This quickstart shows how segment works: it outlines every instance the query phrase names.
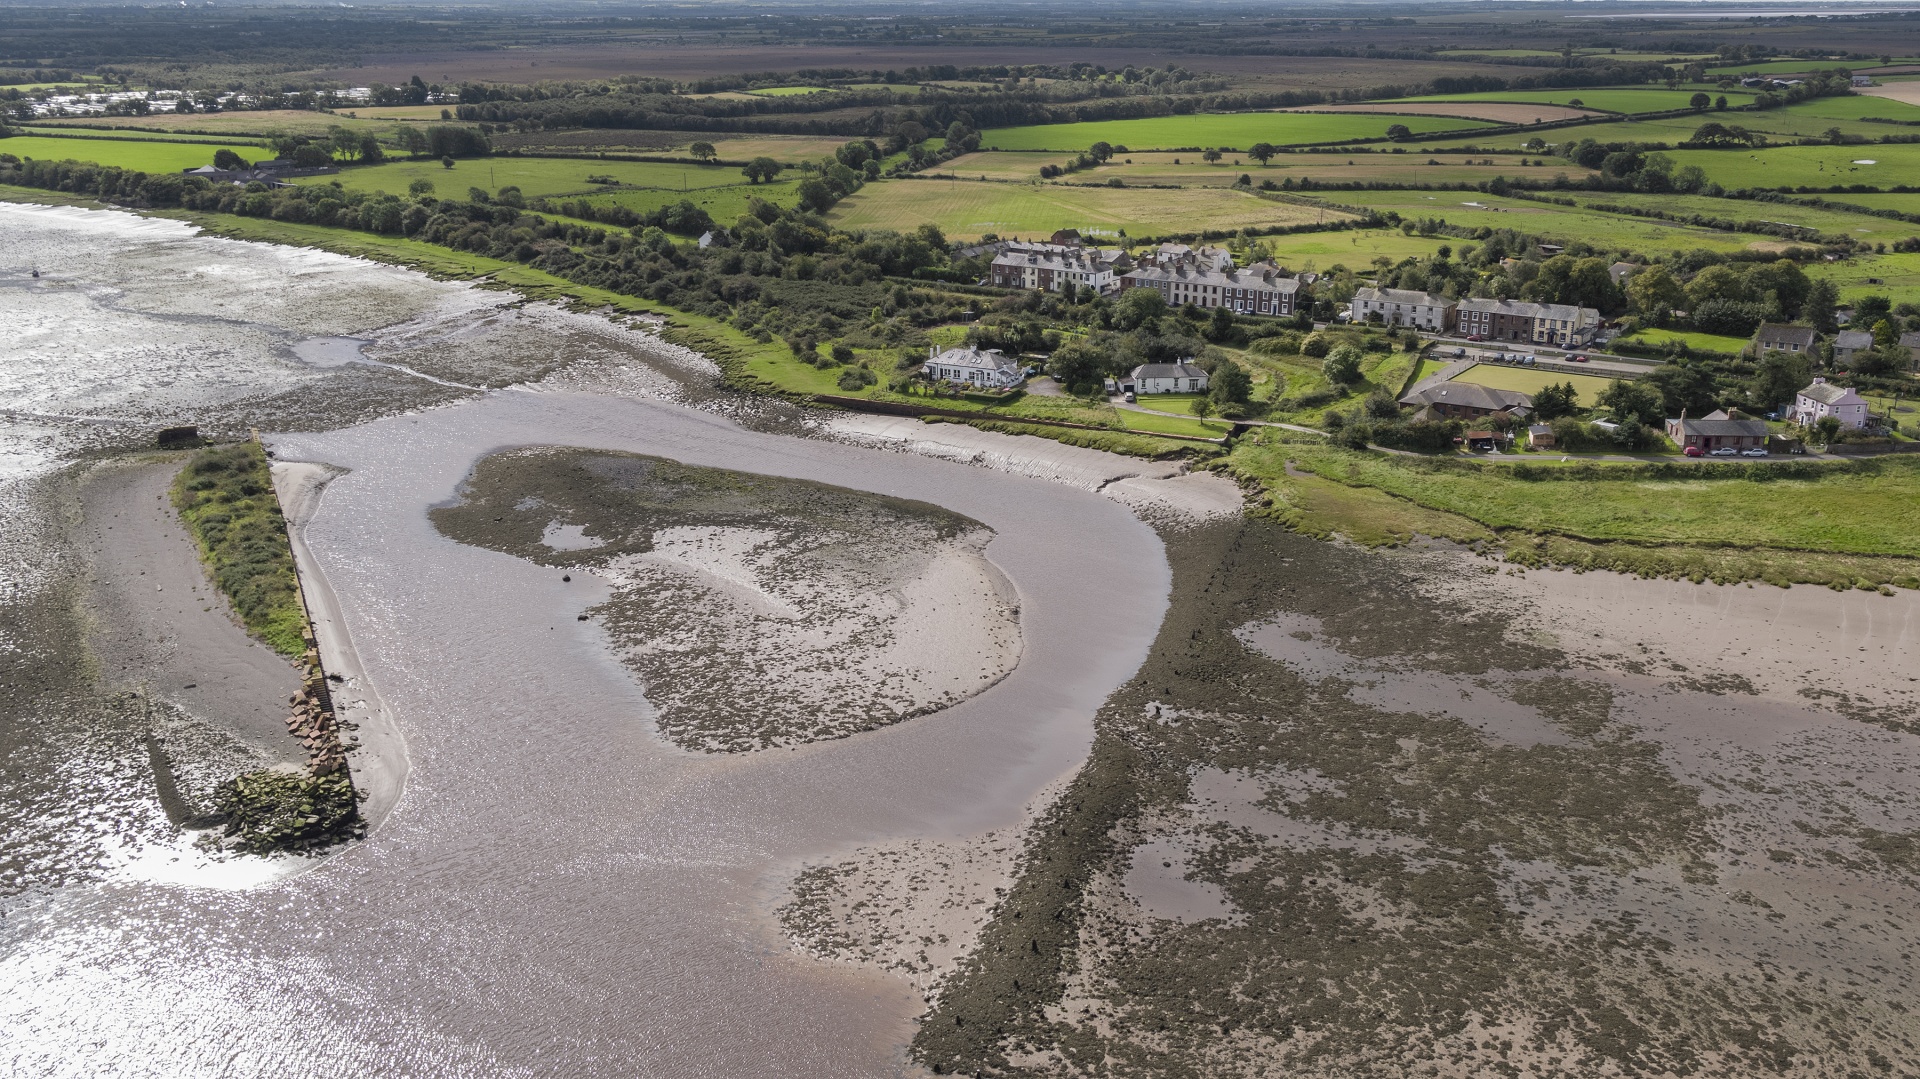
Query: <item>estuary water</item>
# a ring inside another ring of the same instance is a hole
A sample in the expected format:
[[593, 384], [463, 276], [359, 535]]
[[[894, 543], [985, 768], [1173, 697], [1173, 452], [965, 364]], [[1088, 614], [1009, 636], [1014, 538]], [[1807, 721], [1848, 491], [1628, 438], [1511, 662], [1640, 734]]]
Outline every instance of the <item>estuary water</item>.
[[[161, 420], [136, 399], [82, 387], [58, 371], [139, 370], [142, 361], [95, 354], [91, 343], [138, 337], [122, 320], [158, 318], [97, 282], [139, 264], [204, 257], [208, 272], [173, 283], [176, 345], [193, 353], [198, 329], [255, 342], [203, 367], [180, 359], [168, 384], [236, 423], [262, 421], [277, 457], [338, 467], [305, 531], [369, 680], [398, 722], [411, 766], [403, 796], [370, 837], [297, 876], [227, 891], [105, 874], [16, 893], [0, 922], [0, 1060], [14, 1074], [93, 1076], [857, 1076], [901, 1074], [919, 998], [894, 976], [816, 962], [790, 949], [771, 916], [795, 870], [866, 844], [903, 837], [957, 838], [1018, 823], [1024, 806], [1083, 759], [1095, 708], [1144, 658], [1166, 603], [1170, 573], [1158, 538], [1121, 505], [1090, 492], [946, 461], [756, 431], [646, 390], [687, 375], [665, 349], [645, 373], [583, 393], [565, 374], [584, 365], [644, 366], [646, 346], [581, 316], [527, 318], [493, 294], [332, 256], [211, 240], [121, 214], [89, 218], [85, 236], [60, 238], [63, 218], [0, 207], [1, 240], [27, 234], [43, 269], [83, 244], [97, 301], [73, 306], [85, 327], [44, 329], [40, 378], [9, 374], [7, 401], [45, 413]], [[656, 737], [644, 692], [581, 613], [605, 597], [590, 581], [446, 539], [426, 519], [484, 454], [521, 445], [582, 445], [835, 484], [942, 504], [996, 530], [986, 553], [1018, 590], [1024, 648], [1018, 669], [989, 691], [936, 714], [831, 743], [735, 756], [685, 753]], [[227, 316], [205, 314], [235, 263], [321, 277], [367, 303], [359, 316], [307, 317], [271, 296]], [[386, 367], [303, 364], [292, 347], [311, 338], [357, 338], [362, 355], [489, 392], [456, 391]], [[61, 421], [20, 442], [44, 471], [86, 443]], [[435, 348], [423, 323], [453, 328], [488, 317], [504, 323], [483, 348]], [[349, 424], [327, 411], [334, 387], [379, 418]]]

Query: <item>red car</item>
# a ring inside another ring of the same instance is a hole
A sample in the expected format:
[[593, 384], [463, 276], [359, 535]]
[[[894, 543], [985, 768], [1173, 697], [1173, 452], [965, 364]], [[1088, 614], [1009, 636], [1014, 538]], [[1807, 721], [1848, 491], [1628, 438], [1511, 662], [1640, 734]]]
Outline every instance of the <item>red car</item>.
[[1685, 456], [1692, 457], [1703, 457], [1705, 454], [1701, 447], [1696, 445], [1690, 445], [1685, 447], [1683, 452]]
[[1481, 342], [1485, 340], [1484, 335], [1476, 334], [1467, 337], [1466, 339], [1470, 342]]
[[1589, 358], [1583, 354], [1576, 354], [1569, 357], [1570, 362], [1581, 363], [1589, 362]]

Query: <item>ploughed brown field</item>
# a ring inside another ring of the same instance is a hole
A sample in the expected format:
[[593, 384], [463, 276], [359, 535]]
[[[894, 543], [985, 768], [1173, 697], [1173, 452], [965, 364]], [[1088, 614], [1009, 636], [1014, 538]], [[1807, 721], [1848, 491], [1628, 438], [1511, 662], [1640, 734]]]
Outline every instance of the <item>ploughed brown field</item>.
[[1479, 119], [1500, 123], [1521, 124], [1543, 121], [1571, 120], [1601, 115], [1591, 110], [1544, 104], [1475, 102], [1360, 103], [1308, 106], [1286, 111], [1433, 115]]
[[633, 74], [683, 80], [729, 74], [795, 70], [805, 68], [899, 69], [940, 64], [964, 66], [1093, 63], [1113, 68], [1176, 65], [1192, 70], [1248, 76], [1268, 88], [1330, 89], [1425, 82], [1440, 76], [1485, 73], [1484, 65], [1449, 62], [1379, 61], [1341, 57], [1301, 57], [1202, 55], [1160, 49], [963, 45], [934, 48], [910, 46], [657, 45], [611, 45], [603, 46], [555, 46], [506, 50], [399, 53], [370, 57], [364, 65], [310, 73], [316, 78], [365, 85], [371, 82], [404, 83], [413, 75], [441, 83], [471, 80], [524, 83], [545, 80], [591, 79]]

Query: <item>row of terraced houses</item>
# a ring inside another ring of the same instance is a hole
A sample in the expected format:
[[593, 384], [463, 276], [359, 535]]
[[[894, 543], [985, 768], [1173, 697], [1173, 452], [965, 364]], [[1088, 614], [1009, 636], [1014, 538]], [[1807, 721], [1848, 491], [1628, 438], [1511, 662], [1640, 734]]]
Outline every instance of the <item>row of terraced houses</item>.
[[1585, 346], [1592, 340], [1602, 326], [1601, 314], [1594, 308], [1487, 298], [1455, 300], [1427, 292], [1367, 287], [1355, 290], [1351, 314], [1354, 322], [1414, 328], [1436, 333], [1456, 332], [1489, 340], [1571, 347]]
[[1103, 292], [1147, 288], [1157, 290], [1171, 307], [1191, 304], [1201, 308], [1225, 308], [1240, 314], [1283, 317], [1293, 315], [1304, 284], [1311, 282], [1312, 276], [1293, 276], [1269, 261], [1238, 268], [1229, 252], [1217, 248], [1167, 244], [1135, 258], [1121, 251], [1093, 248], [1057, 236], [1051, 242], [1002, 242], [991, 265], [988, 279], [994, 286], [1060, 292], [1069, 287]]

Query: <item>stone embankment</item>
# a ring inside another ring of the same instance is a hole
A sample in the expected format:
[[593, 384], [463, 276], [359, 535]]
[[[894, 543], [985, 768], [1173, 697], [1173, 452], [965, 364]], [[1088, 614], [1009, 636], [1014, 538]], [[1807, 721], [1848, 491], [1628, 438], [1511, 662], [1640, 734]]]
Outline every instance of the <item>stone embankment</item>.
[[310, 770], [315, 777], [347, 772], [346, 752], [351, 746], [343, 740], [340, 722], [335, 712], [327, 685], [327, 680], [309, 629], [308, 634], [309, 648], [299, 662], [302, 673], [302, 689], [289, 698], [290, 711], [286, 723], [289, 732], [301, 741], [308, 751]]

